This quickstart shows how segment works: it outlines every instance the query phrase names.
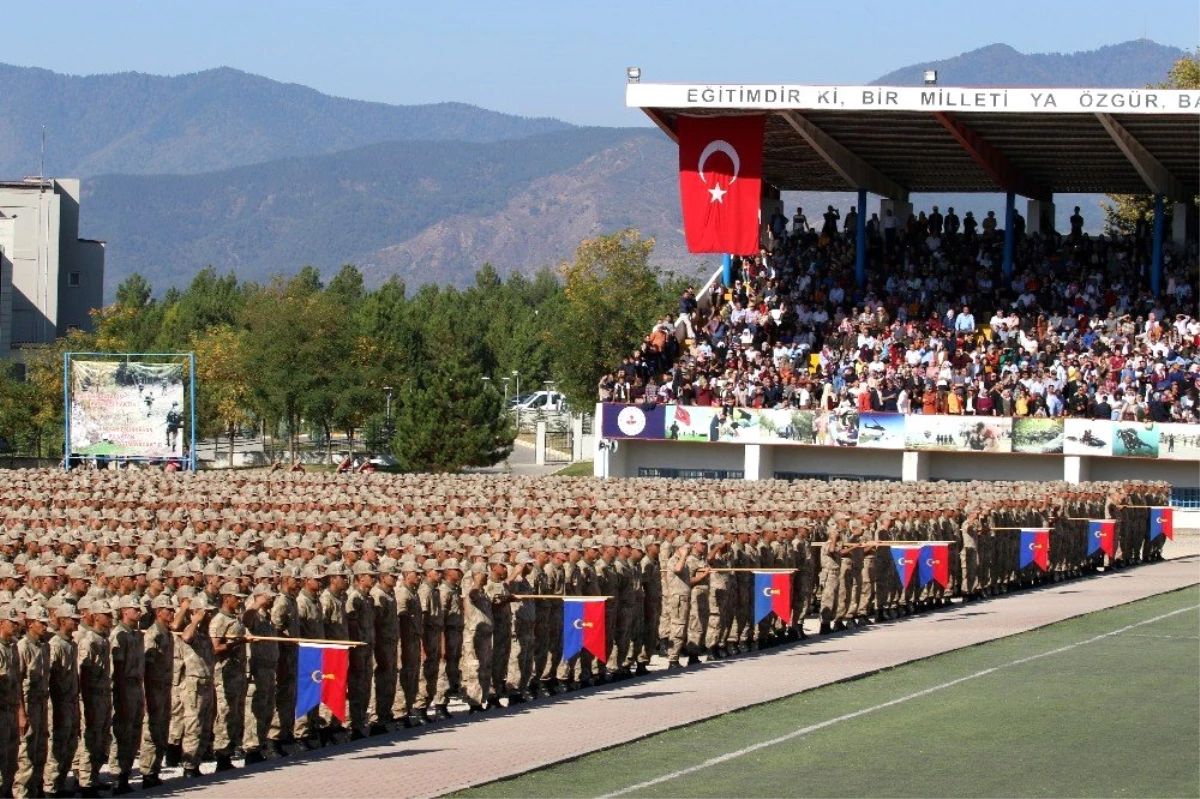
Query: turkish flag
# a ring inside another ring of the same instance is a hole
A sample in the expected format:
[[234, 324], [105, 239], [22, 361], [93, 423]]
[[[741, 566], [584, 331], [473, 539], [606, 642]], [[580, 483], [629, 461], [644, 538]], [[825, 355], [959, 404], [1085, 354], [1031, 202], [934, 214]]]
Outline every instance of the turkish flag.
[[675, 121], [679, 144], [680, 190], [686, 239], [689, 252], [746, 255], [757, 253], [759, 246], [759, 222], [765, 115], [750, 116], [680, 117]]

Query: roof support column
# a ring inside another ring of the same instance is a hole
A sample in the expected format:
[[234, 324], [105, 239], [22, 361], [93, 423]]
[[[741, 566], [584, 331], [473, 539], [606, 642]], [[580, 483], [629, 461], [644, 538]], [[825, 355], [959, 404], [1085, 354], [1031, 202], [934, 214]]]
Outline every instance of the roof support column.
[[857, 195], [856, 251], [856, 283], [859, 288], [864, 287], [866, 278], [866, 258], [867, 254], [866, 237], [866, 206], [867, 190], [859, 188]]
[[1177, 198], [1184, 198], [1186, 194], [1174, 176], [1131, 134], [1114, 118], [1109, 114], [1097, 113], [1096, 117], [1131, 164], [1140, 175], [1150, 191], [1156, 194], [1164, 194]]
[[1156, 298], [1160, 295], [1163, 247], [1165, 206], [1163, 193], [1155, 194], [1152, 261], [1150, 276], [1151, 291]]
[[1006, 279], [1012, 278], [1015, 243], [1015, 195], [1014, 191], [1008, 191], [1006, 195], [1005, 208], [1005, 231], [1003, 259], [1002, 263], [1003, 275]]

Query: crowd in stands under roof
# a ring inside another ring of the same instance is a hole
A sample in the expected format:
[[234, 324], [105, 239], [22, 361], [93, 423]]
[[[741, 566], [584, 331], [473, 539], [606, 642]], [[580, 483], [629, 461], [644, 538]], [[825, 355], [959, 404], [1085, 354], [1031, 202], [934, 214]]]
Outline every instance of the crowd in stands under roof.
[[1200, 321], [1197, 317], [1197, 248], [1164, 242], [1160, 295], [1150, 291], [1151, 228], [1140, 225], [1133, 236], [1086, 235], [1078, 207], [1071, 216], [1069, 232], [1027, 233], [1024, 219], [1015, 214], [1012, 277], [1003, 273], [1004, 232], [991, 212], [980, 221], [969, 211], [960, 219], [954, 208], [917, 213], [902, 223], [889, 215], [867, 222], [867, 280], [860, 289], [855, 280], [855, 210], [842, 217], [831, 205], [814, 227], [799, 208], [790, 221], [779, 212], [765, 225], [765, 245], [757, 256], [734, 260], [732, 286], [717, 286], [703, 310], [692, 288], [681, 296], [678, 318], [664, 317], [638, 348], [599, 383], [600, 401], [834, 410], [840, 408], [906, 413], [1105, 418], [1171, 422], [1200, 422]]

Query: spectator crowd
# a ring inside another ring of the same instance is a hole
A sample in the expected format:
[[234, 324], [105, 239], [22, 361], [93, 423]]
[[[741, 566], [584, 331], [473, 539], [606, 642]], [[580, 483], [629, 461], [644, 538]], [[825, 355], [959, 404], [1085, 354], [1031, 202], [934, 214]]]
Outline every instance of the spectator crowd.
[[991, 211], [981, 220], [936, 207], [900, 222], [888, 212], [867, 221], [867, 279], [861, 288], [855, 281], [856, 211], [841, 215], [830, 205], [819, 227], [811, 227], [801, 207], [790, 220], [777, 212], [764, 228], [765, 245], [757, 256], [734, 260], [732, 286], [716, 285], [702, 308], [694, 288], [682, 294], [678, 318], [663, 317], [643, 343], [599, 382], [600, 401], [833, 410], [840, 408], [905, 413], [1086, 418], [1167, 422], [1200, 422], [1200, 319], [1196, 318], [1197, 249], [1165, 243], [1160, 295], [1149, 291], [1150, 242], [1146, 225], [1130, 236], [1089, 236], [1078, 208], [1070, 218], [1070, 233], [1026, 233], [1025, 220], [1015, 213], [1012, 277], [1003, 275], [1004, 231]]

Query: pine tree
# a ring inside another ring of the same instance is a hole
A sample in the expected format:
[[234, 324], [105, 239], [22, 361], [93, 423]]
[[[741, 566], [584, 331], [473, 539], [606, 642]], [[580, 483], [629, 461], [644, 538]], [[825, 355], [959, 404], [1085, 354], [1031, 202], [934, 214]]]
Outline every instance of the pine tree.
[[515, 432], [503, 413], [501, 396], [471, 365], [461, 352], [457, 348], [412, 377], [401, 393], [400, 402], [395, 411], [396, 434], [392, 442], [392, 451], [404, 471], [454, 472], [468, 466], [489, 466], [504, 460], [511, 453]]

